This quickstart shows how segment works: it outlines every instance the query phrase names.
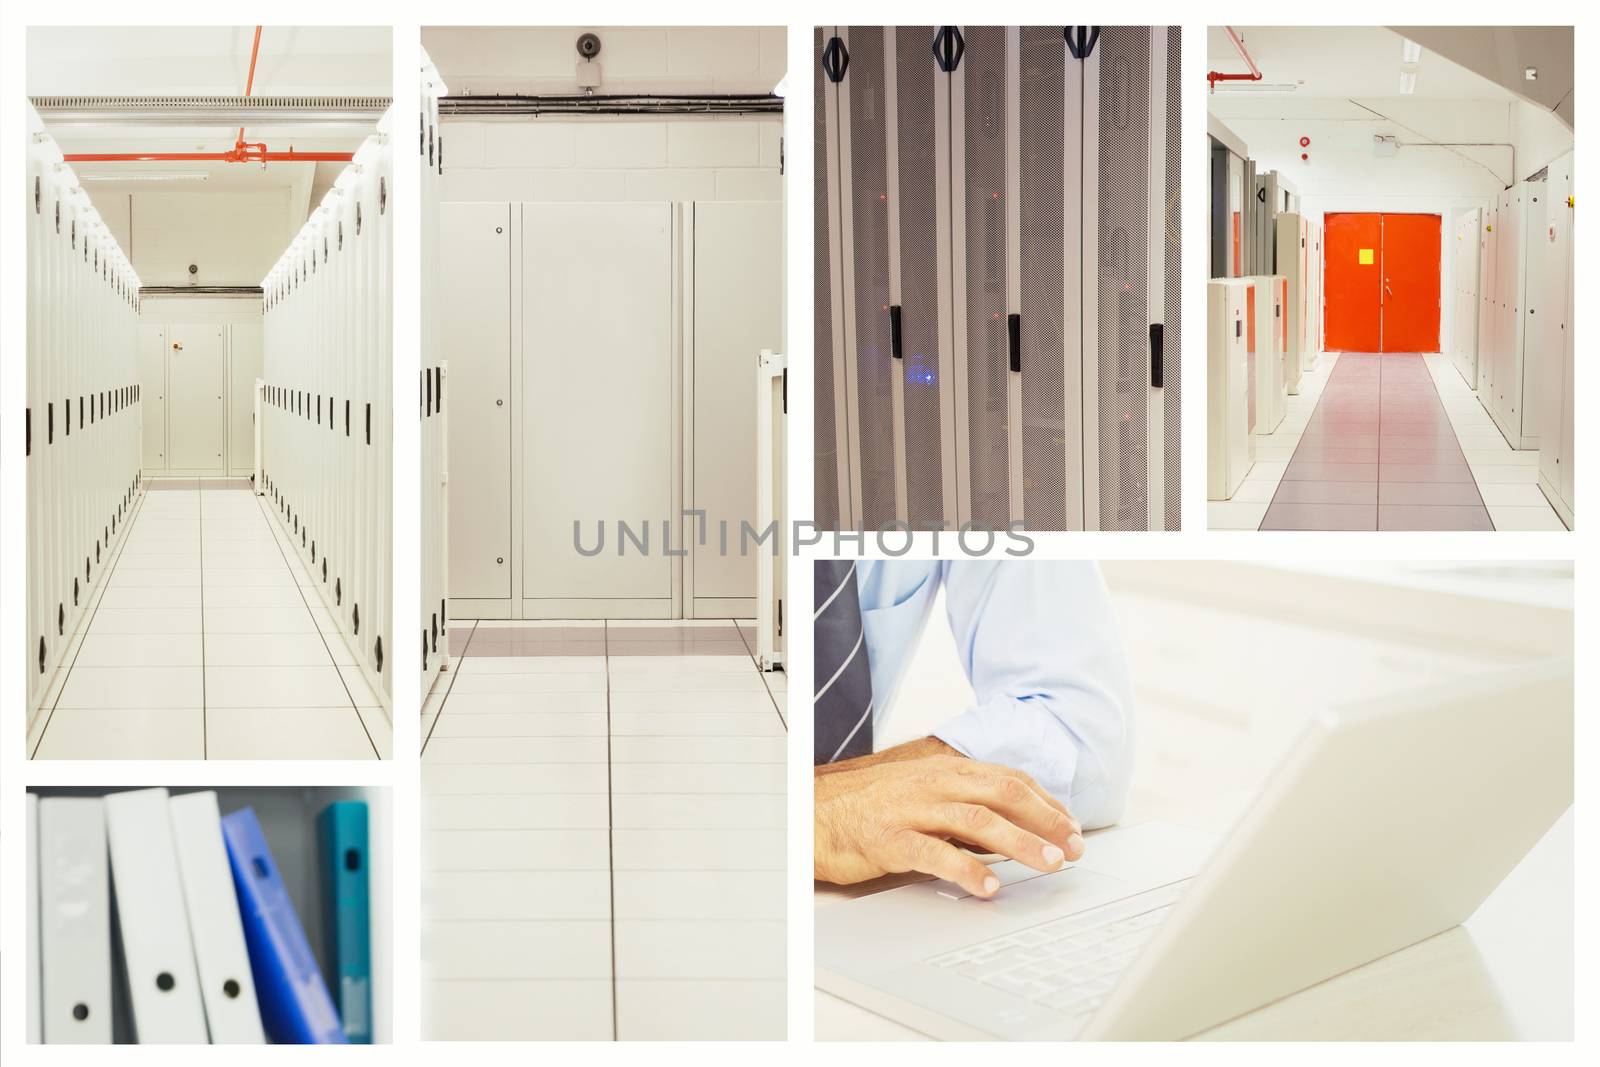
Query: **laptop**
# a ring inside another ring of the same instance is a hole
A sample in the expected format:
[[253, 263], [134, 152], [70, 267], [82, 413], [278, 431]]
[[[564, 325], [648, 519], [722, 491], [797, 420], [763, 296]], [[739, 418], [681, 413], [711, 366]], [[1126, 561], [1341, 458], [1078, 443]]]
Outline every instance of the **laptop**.
[[971, 897], [951, 882], [925, 881], [845, 902], [816, 912], [816, 985], [832, 994], [933, 1037], [958, 1040], [1173, 1039], [1188, 1037], [1464, 922], [1573, 802], [1573, 660], [1566, 658], [1475, 674], [1446, 684], [1317, 714], [1236, 825], [1224, 837], [1168, 823], [1147, 823], [1091, 834], [1082, 861], [1045, 875], [1008, 859], [991, 867], [1004, 885], [993, 900]]

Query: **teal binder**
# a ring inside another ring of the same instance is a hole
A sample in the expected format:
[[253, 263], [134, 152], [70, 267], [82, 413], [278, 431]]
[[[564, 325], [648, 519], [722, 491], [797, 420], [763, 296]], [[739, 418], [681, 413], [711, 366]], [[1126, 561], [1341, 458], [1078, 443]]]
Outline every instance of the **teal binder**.
[[368, 807], [363, 801], [340, 801], [329, 805], [317, 819], [325, 907], [324, 928], [327, 961], [335, 977], [335, 993], [346, 1038], [351, 1043], [372, 1043], [370, 897]]

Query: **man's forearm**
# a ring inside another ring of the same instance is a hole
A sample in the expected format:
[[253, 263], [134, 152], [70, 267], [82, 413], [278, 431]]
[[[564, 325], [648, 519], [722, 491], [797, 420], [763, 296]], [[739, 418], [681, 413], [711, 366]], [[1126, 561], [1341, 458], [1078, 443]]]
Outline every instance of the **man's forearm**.
[[868, 755], [814, 767], [814, 774], [818, 776], [837, 772], [864, 768], [886, 763], [936, 756], [959, 756], [964, 755], [936, 737], [925, 737]]

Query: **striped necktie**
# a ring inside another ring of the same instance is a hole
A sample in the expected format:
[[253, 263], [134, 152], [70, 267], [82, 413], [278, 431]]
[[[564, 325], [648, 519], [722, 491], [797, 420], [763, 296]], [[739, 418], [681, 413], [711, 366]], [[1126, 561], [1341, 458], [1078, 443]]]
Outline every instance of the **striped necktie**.
[[872, 694], [869, 664], [853, 564], [848, 561], [817, 561], [814, 565], [814, 764], [821, 764], [868, 754], [873, 751]]

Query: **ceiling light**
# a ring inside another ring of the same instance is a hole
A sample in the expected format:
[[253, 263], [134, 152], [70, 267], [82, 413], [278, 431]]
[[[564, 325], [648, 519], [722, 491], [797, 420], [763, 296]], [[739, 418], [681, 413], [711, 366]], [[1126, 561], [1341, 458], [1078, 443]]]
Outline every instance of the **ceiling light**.
[[81, 181], [98, 182], [168, 181], [207, 181], [210, 175], [206, 172], [149, 172], [147, 173], [83, 174], [77, 175]]
[[1217, 82], [1213, 88], [1215, 94], [1232, 93], [1281, 93], [1294, 92], [1299, 87], [1295, 84], [1289, 83], [1274, 83], [1243, 81], [1233, 81], [1229, 82]]
[[1404, 71], [1400, 75], [1400, 93], [1403, 95], [1410, 95], [1414, 93], [1416, 81], [1416, 72]]
[[1420, 45], [1408, 39], [1403, 38], [1402, 57], [1402, 62], [1406, 64], [1415, 64], [1419, 62], [1422, 50]]

